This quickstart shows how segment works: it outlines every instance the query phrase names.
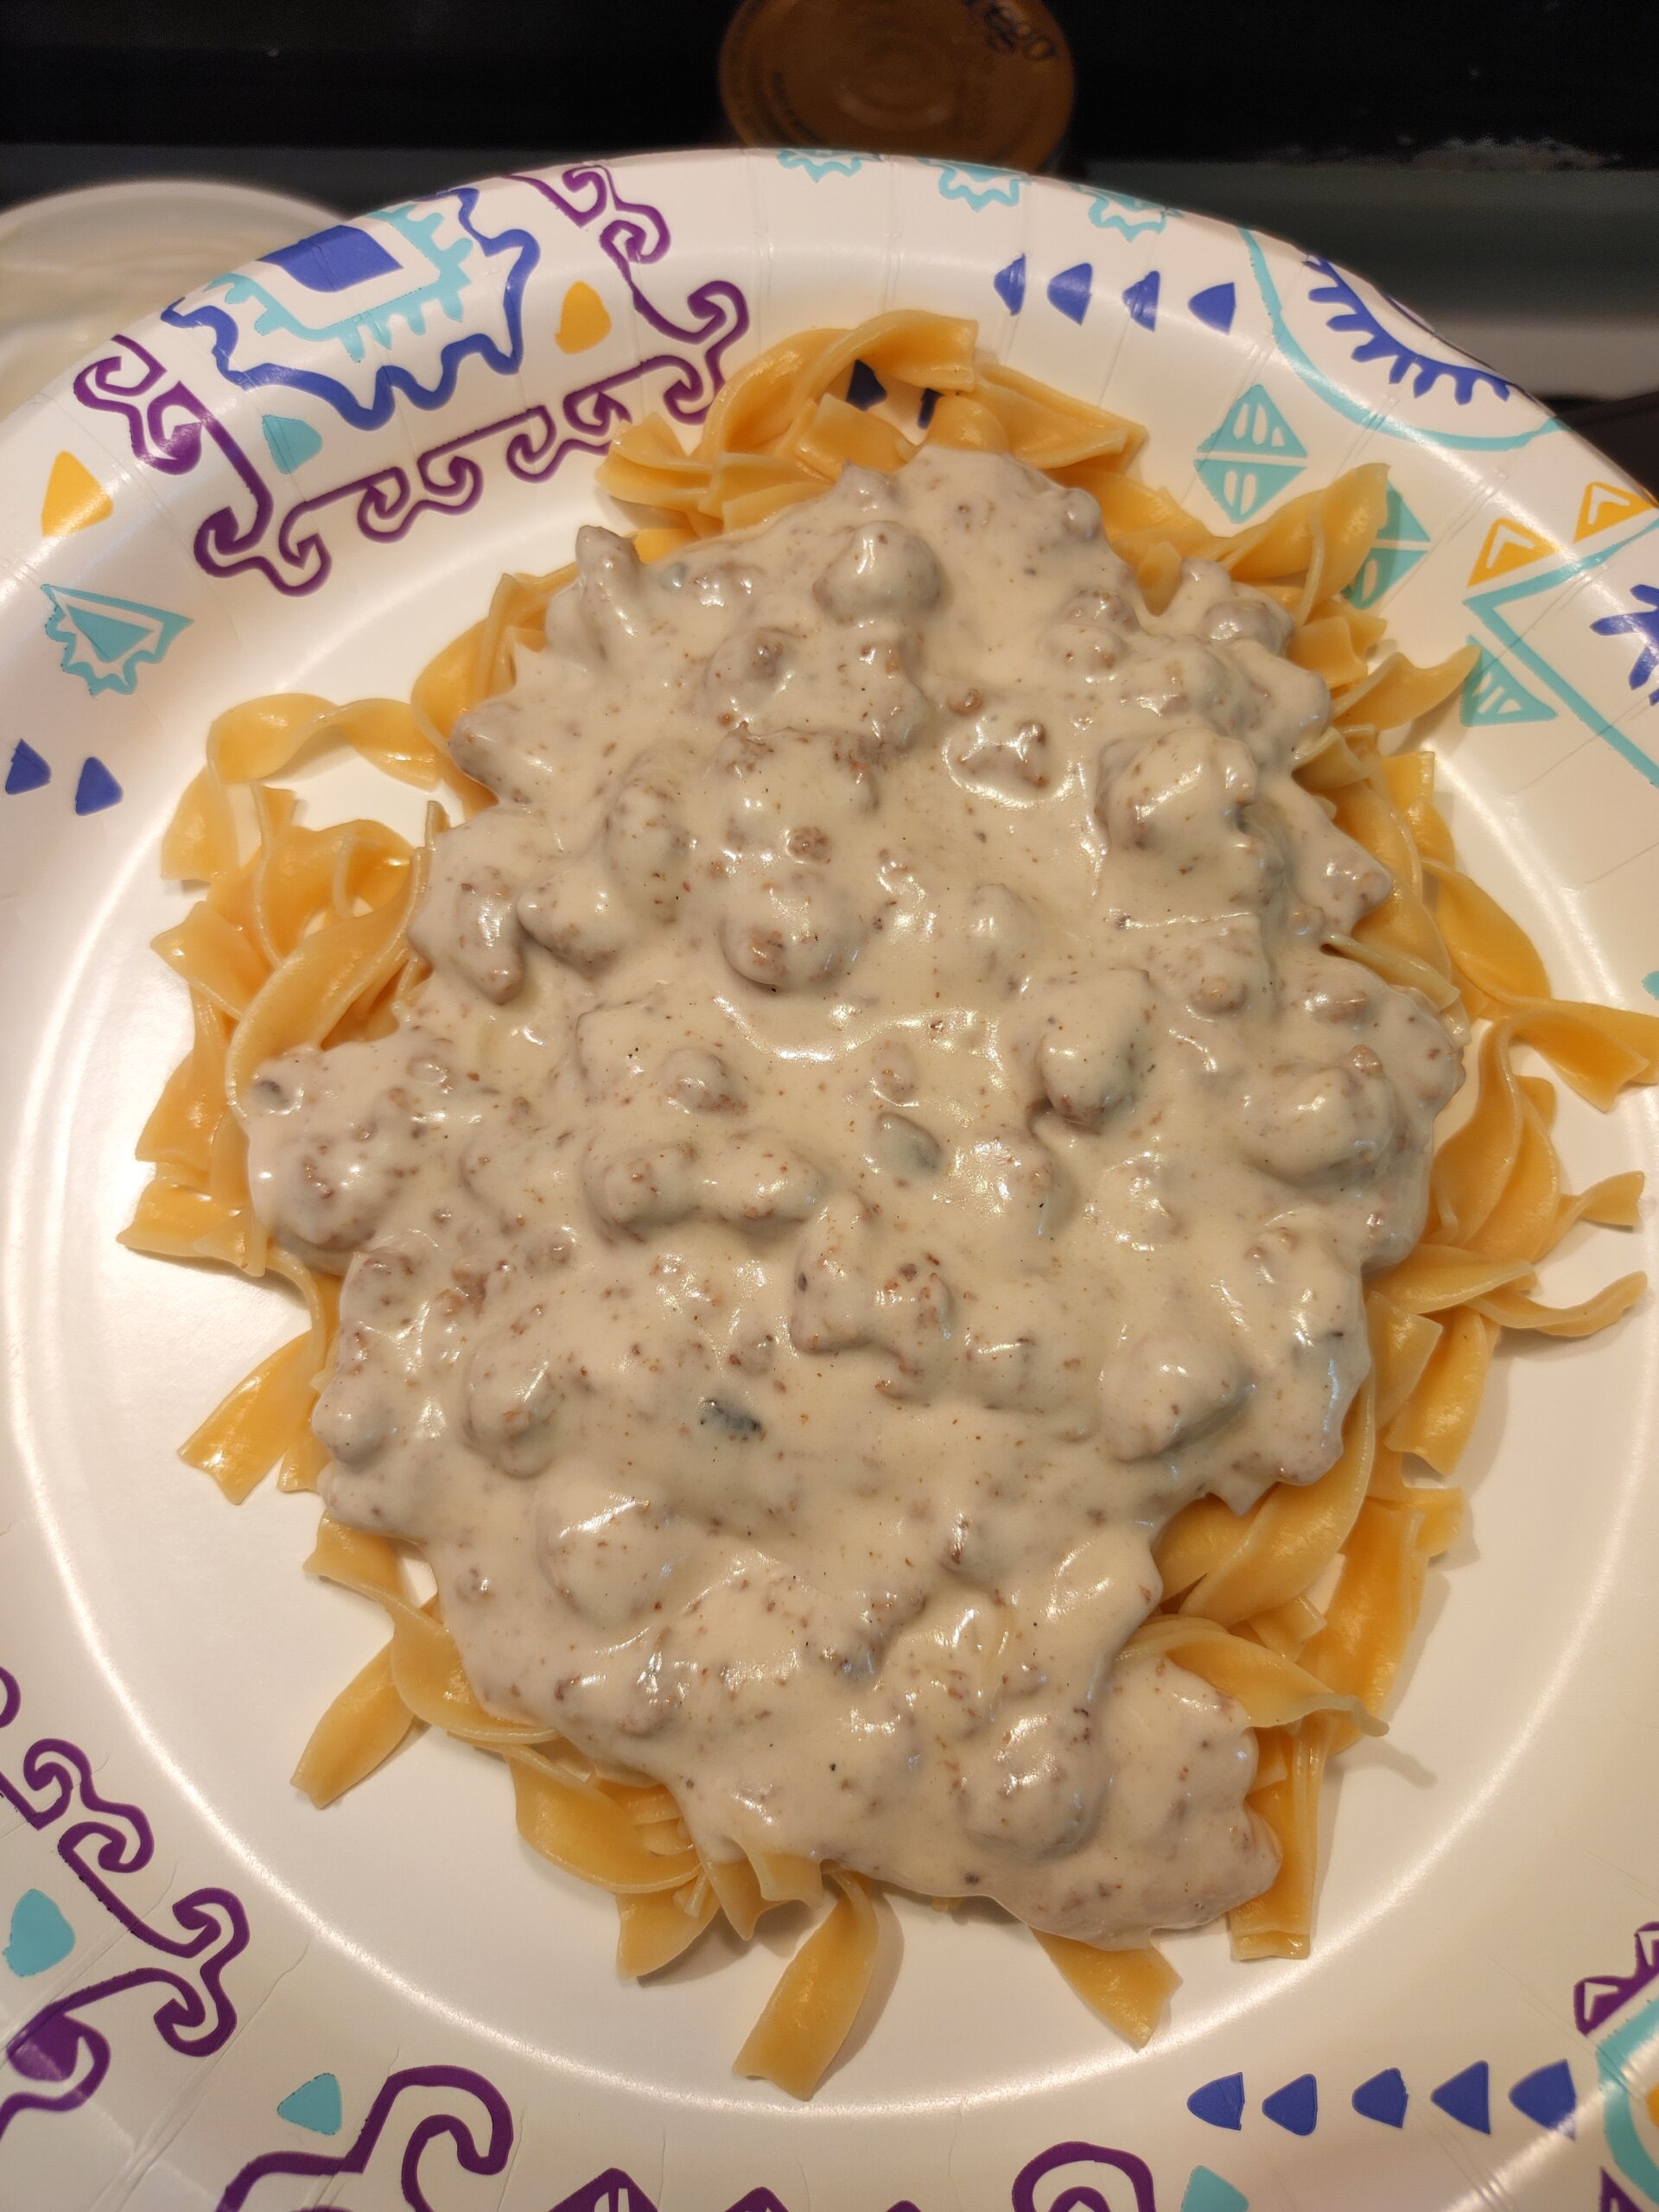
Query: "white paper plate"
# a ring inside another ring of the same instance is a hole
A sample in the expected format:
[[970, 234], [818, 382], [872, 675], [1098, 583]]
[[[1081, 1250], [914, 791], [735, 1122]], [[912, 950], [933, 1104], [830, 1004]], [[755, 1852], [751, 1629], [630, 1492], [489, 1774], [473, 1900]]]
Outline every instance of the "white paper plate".
[[[112, 1243], [141, 1180], [132, 1139], [186, 1033], [183, 997], [145, 946], [181, 905], [156, 879], [157, 837], [215, 709], [267, 688], [401, 693], [433, 645], [481, 612], [497, 570], [563, 559], [610, 429], [653, 405], [695, 422], [723, 370], [781, 334], [911, 302], [978, 317], [984, 342], [1022, 368], [1148, 423], [1147, 470], [1222, 525], [1368, 456], [1389, 461], [1396, 490], [1385, 539], [1355, 588], [1421, 658], [1475, 639], [1484, 658], [1439, 734], [1459, 833], [1476, 868], [1539, 933], [1560, 988], [1639, 1004], [1659, 979], [1659, 513], [1599, 456], [1362, 282], [1273, 242], [1116, 194], [936, 162], [723, 153], [573, 167], [447, 194], [323, 232], [112, 340], [0, 429], [0, 696], [5, 706], [0, 841], [10, 1421], [0, 1525], [0, 2201], [9, 2207], [429, 2207], [429, 2212], [1294, 2212], [1513, 2204], [1553, 2212], [1659, 2202], [1659, 1519], [1651, 1307], [1605, 1338], [1502, 1360], [1470, 1459], [1474, 1531], [1432, 1580], [1427, 1628], [1388, 1738], [1344, 1761], [1312, 1961], [1236, 1967], [1217, 1930], [1171, 1946], [1184, 1978], [1166, 2032], [1137, 2056], [1099, 2030], [1019, 1929], [901, 1908], [886, 2010], [805, 2110], [728, 2070], [777, 1966], [708, 1944], [658, 1989], [617, 1983], [610, 1904], [550, 1872], [517, 1842], [499, 1767], [429, 1738], [324, 1816], [286, 1781], [315, 1714], [378, 1641], [378, 1620], [299, 1576], [315, 1507], [263, 1492], [237, 1512], [172, 1456], [177, 1439], [292, 1317], [242, 1283], [133, 1258]], [[1563, 1109], [1563, 1142], [1576, 1179], [1656, 1157], [1650, 1105], [1608, 1120]], [[1602, 1235], [1558, 1263], [1569, 1294], [1642, 1258]], [[560, 346], [563, 306], [578, 281], [599, 294], [609, 329], [578, 352]]]

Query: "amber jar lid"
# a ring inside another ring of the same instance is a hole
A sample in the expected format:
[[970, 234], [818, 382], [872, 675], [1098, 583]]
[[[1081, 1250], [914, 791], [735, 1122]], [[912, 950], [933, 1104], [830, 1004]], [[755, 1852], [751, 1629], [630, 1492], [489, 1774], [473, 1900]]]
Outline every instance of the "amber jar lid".
[[1064, 35], [1041, 0], [743, 0], [727, 31], [721, 56], [721, 92], [728, 118], [741, 140], [755, 145], [845, 148], [875, 152], [907, 152], [1035, 169], [1050, 158], [1065, 130], [1073, 100], [1074, 74]]

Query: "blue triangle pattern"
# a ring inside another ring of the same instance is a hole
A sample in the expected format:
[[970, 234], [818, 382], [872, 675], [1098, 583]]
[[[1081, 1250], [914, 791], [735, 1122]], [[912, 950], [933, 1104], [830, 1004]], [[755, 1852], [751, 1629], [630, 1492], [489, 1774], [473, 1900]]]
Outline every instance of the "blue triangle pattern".
[[1160, 287], [1160, 272], [1154, 270], [1125, 289], [1122, 295], [1122, 300], [1132, 320], [1139, 326], [1149, 331], [1155, 330]]
[[1248, 2212], [1249, 2200], [1239, 2190], [1208, 2168], [1200, 2164], [1192, 2171], [1181, 2200], [1180, 2212]]
[[1576, 2091], [1569, 2065], [1565, 2060], [1548, 2063], [1525, 2075], [1509, 2090], [1509, 2101], [1514, 2107], [1537, 2124], [1575, 2138]]
[[14, 748], [3, 788], [8, 795], [16, 795], [42, 787], [50, 781], [51, 771], [48, 764], [26, 741], [19, 740]]
[[1556, 708], [1530, 691], [1510, 669], [1484, 649], [1465, 681], [1460, 692], [1459, 720], [1464, 727], [1509, 726], [1555, 720]]
[[74, 813], [84, 816], [103, 810], [118, 803], [124, 796], [123, 789], [106, 766], [95, 756], [88, 756], [83, 763], [77, 783], [73, 801]]
[[861, 410], [867, 410], [887, 397], [887, 389], [867, 363], [855, 359], [852, 369], [846, 397], [849, 404]]
[[1261, 461], [1246, 457], [1199, 455], [1195, 463], [1198, 475], [1224, 512], [1236, 523], [1244, 523], [1302, 472], [1303, 463]]
[[1057, 273], [1046, 286], [1046, 296], [1051, 304], [1064, 316], [1079, 325], [1083, 322], [1092, 296], [1093, 265], [1086, 262], [1075, 264]]
[[1310, 2073], [1298, 2077], [1262, 2100], [1263, 2113], [1284, 2130], [1302, 2138], [1313, 2134], [1318, 2124], [1318, 2091], [1316, 2077]]
[[1186, 2101], [1189, 2112], [1211, 2126], [1236, 2131], [1241, 2128], [1245, 2101], [1244, 2085], [1242, 2072], [1211, 2080], [1190, 2094]]
[[1369, 2078], [1352, 2093], [1351, 2104], [1360, 2115], [1391, 2127], [1402, 2127], [1408, 2104], [1408, 2092], [1399, 2069], [1388, 2069]]
[[1431, 2102], [1465, 2127], [1490, 2135], [1490, 2070], [1487, 2062], [1479, 2061], [1460, 2071], [1431, 2091]]
[[1202, 290], [1191, 297], [1188, 302], [1189, 309], [1200, 322], [1223, 334], [1230, 332], [1236, 310], [1236, 288], [1230, 281]]
[[1643, 988], [1653, 997], [1659, 1000], [1659, 969], [1656, 969], [1643, 978]]
[[1017, 315], [1022, 309], [1026, 295], [1027, 267], [1026, 256], [1022, 253], [992, 276], [993, 288], [1009, 313]]
[[331, 2072], [322, 2072], [302, 2083], [281, 2100], [276, 2107], [278, 2116], [312, 2133], [326, 2136], [338, 2133], [343, 2123], [343, 2105], [339, 2079]]

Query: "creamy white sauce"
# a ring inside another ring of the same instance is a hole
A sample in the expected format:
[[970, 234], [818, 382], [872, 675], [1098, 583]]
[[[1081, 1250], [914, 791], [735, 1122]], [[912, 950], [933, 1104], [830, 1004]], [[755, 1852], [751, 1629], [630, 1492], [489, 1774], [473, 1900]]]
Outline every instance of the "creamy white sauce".
[[1095, 505], [1006, 459], [925, 449], [895, 479], [860, 470], [762, 530], [643, 570], [624, 541], [593, 529], [512, 692], [466, 717], [454, 751], [502, 803], [442, 840], [414, 938], [435, 972], [395, 1039], [289, 1057], [264, 1071], [249, 1118], [260, 1212], [297, 1252], [346, 1274], [340, 1357], [316, 1414], [334, 1513], [423, 1547], [472, 1682], [490, 1705], [554, 1725], [602, 1763], [666, 1782], [704, 1851], [816, 1853], [931, 1896], [991, 1895], [1035, 1926], [1109, 1943], [1211, 1918], [1271, 1878], [1274, 1847], [1246, 1806], [1255, 1744], [1240, 1708], [1177, 1667], [1117, 1656], [1160, 1594], [1149, 1544], [1170, 1514], [1205, 1490], [1243, 1510], [1272, 1482], [1324, 1472], [1367, 1362], [1360, 1276], [1402, 1256], [1421, 1233], [1431, 1122], [1458, 1080], [1458, 1057], [1427, 1007], [1323, 948], [1387, 893], [1388, 878], [1290, 775], [1327, 722], [1325, 687], [1283, 658], [1283, 611], [1200, 563], [1156, 618], [1101, 536]]

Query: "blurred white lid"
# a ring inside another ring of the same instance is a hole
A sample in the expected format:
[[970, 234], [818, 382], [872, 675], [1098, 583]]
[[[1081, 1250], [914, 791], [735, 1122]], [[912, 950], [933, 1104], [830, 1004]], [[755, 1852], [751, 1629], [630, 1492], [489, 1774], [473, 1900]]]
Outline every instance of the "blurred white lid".
[[99, 185], [27, 202], [0, 211], [0, 416], [16, 406], [128, 320], [156, 310], [207, 280], [337, 219], [328, 207], [288, 194], [202, 179], [156, 179]]

